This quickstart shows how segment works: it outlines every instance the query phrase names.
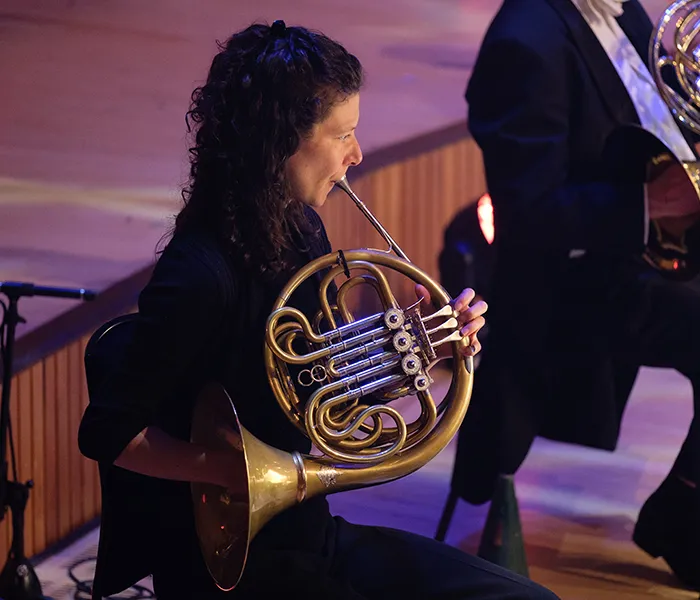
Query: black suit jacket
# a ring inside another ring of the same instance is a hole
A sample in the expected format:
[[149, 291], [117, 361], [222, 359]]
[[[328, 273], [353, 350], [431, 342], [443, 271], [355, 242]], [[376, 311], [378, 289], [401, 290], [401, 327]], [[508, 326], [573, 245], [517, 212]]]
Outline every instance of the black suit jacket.
[[[489, 315], [489, 341], [476, 377], [472, 403], [460, 432], [452, 489], [474, 504], [489, 500], [498, 472], [516, 472], [536, 435], [608, 450], [616, 447], [621, 417], [639, 367], [615, 357], [605, 333], [606, 299], [645, 246], [644, 184], [648, 154], [660, 149], [653, 144], [640, 153], [638, 144], [622, 146], [611, 143], [622, 127], [640, 128], [636, 109], [608, 56], [571, 0], [505, 0], [487, 31], [466, 91], [469, 129], [483, 153], [488, 188], [494, 204], [496, 261]], [[646, 62], [652, 22], [637, 0], [628, 0], [618, 22]]]
[[[190, 485], [185, 482], [148, 477], [116, 467], [113, 463], [131, 439], [146, 426], [156, 425], [178, 439], [189, 440], [195, 399], [207, 381], [220, 381], [230, 394], [242, 424], [258, 439], [283, 451], [309, 453], [312, 443], [287, 419], [274, 398], [261, 360], [266, 320], [280, 291], [300, 264], [332, 251], [320, 218], [310, 207], [306, 212], [311, 228], [319, 235], [306, 235], [297, 242], [309, 250], [289, 252], [288, 259], [295, 266], [271, 279], [263, 279], [242, 265], [210, 232], [184, 232], [176, 234], [159, 257], [151, 279], [139, 297], [139, 314], [118, 319], [124, 324], [113, 329], [113, 321], [96, 332], [86, 349], [85, 362], [90, 401], [81, 420], [78, 441], [82, 454], [99, 463], [102, 495], [101, 529], [93, 589], [94, 600], [118, 593], [150, 574], [166, 591], [176, 589], [169, 597], [198, 598], [227, 597], [218, 591], [206, 568], [196, 533]], [[341, 586], [326, 577], [326, 536], [331, 517], [325, 497], [317, 497], [277, 515], [252, 541], [244, 577], [235, 598], [281, 597], [291, 586], [306, 598], [341, 597]], [[320, 275], [303, 283], [295, 293], [291, 304], [309, 316], [319, 311], [317, 292]], [[276, 577], [270, 578], [270, 564], [275, 564]]]

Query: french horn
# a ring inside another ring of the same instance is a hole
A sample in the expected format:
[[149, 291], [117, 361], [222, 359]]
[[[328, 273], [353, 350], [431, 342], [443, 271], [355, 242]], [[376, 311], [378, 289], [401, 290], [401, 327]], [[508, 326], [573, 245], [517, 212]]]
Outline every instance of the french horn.
[[[649, 41], [649, 57], [650, 71], [660, 95], [674, 117], [679, 126], [695, 134], [700, 134], [700, 49], [698, 45], [698, 35], [700, 31], [700, 0], [678, 0], [668, 6], [660, 17]], [[644, 254], [646, 261], [673, 279], [688, 280], [700, 273], [700, 259], [687, 243], [685, 233], [679, 237], [670, 236], [656, 222], [652, 222], [649, 243]], [[695, 152], [685, 145], [678, 147], [666, 140], [659, 140], [663, 146], [663, 151], [654, 156], [650, 165], [651, 169], [663, 168], [667, 163], [675, 161], [682, 166], [693, 189], [700, 202], [700, 163]], [[679, 86], [675, 88], [664, 80], [664, 69], [672, 69]]]
[[[415, 266], [344, 180], [337, 183], [389, 244], [389, 251], [362, 249], [326, 254], [305, 265], [288, 282], [277, 298], [267, 322], [264, 356], [268, 379], [281, 410], [299, 430], [309, 437], [320, 455], [281, 451], [258, 440], [239, 422], [235, 409], [236, 402], [219, 383], [211, 383], [199, 395], [193, 417], [191, 441], [232, 455], [247, 475], [247, 493], [234, 496], [221, 486], [196, 483], [191, 486], [197, 532], [206, 566], [220, 590], [233, 590], [243, 574], [250, 542], [273, 516], [313, 497], [389, 482], [413, 473], [435, 457], [456, 434], [468, 408], [472, 392], [474, 363], [459, 351], [468, 343], [462, 339], [450, 296], [437, 281]], [[388, 268], [428, 288], [433, 310], [424, 314], [420, 301], [403, 309], [393, 294], [385, 273]], [[444, 343], [452, 345], [452, 382], [442, 401], [436, 402], [431, 393], [431, 370], [438, 361], [437, 348]], [[287, 304], [294, 291], [309, 277], [320, 277], [320, 313], [308, 316]], [[348, 306], [347, 293], [358, 285], [368, 285], [376, 292], [382, 308], [374, 313], [357, 319]], [[409, 423], [391, 403], [404, 396], [414, 396], [421, 407], [419, 416]], [[335, 304], [328, 300], [334, 278], [346, 277], [338, 287]], [[300, 388], [311, 388], [307, 402], [300, 399]]]

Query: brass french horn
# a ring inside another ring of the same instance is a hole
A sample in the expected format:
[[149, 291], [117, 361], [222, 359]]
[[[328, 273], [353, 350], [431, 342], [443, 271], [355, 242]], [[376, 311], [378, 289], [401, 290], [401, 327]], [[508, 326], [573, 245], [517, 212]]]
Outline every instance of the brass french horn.
[[[662, 98], [679, 125], [696, 134], [700, 134], [700, 49], [698, 45], [698, 35], [700, 31], [700, 0], [678, 0], [668, 6], [659, 19], [649, 43], [649, 60], [651, 74]], [[700, 257], [696, 256], [688, 245], [684, 235], [679, 238], [673, 238], [663, 231], [656, 222], [651, 223], [650, 242], [643, 256], [650, 264], [671, 278], [683, 280], [691, 279], [700, 272]], [[689, 154], [686, 149], [678, 150], [666, 144], [666, 140], [659, 140], [665, 149], [651, 160], [651, 168], [663, 168], [664, 164], [674, 160], [682, 166], [700, 201], [700, 163], [694, 153]], [[672, 68], [681, 90], [675, 89], [664, 81], [663, 72], [666, 67]]]
[[[219, 384], [213, 383], [201, 392], [194, 412], [191, 441], [235, 456], [247, 474], [247, 494], [235, 497], [222, 487], [206, 484], [191, 484], [198, 538], [209, 571], [220, 590], [233, 590], [242, 576], [250, 542], [273, 516], [309, 498], [393, 481], [414, 472], [435, 457], [455, 435], [468, 409], [473, 385], [473, 359], [458, 352], [467, 342], [462, 339], [448, 293], [431, 277], [415, 266], [352, 190], [344, 177], [338, 184], [391, 246], [389, 251], [366, 249], [326, 254], [307, 264], [289, 281], [277, 299], [267, 321], [265, 359], [269, 382], [283, 412], [299, 430], [309, 437], [322, 456], [283, 452], [258, 440], [237, 421], [235, 402]], [[419, 302], [403, 309], [393, 295], [383, 269], [394, 270], [429, 289], [434, 311], [424, 315]], [[437, 404], [431, 395], [431, 370], [437, 361], [436, 348], [443, 343], [452, 345], [452, 383], [442, 401]], [[287, 305], [292, 293], [306, 280], [322, 272], [320, 289], [321, 313], [310, 317]], [[348, 308], [347, 292], [358, 285], [370, 285], [376, 292], [383, 309], [366, 317], [356, 318]], [[408, 395], [418, 398], [420, 415], [409, 424], [391, 402]], [[332, 281], [341, 274], [346, 279], [337, 287], [337, 302], [332, 305], [327, 296]], [[314, 387], [307, 402], [300, 401], [297, 386]], [[293, 378], [289, 366], [299, 373]]]
[[[700, 133], [700, 93], [698, 81], [700, 74], [700, 50], [697, 45], [697, 37], [700, 30], [700, 0], [678, 0], [667, 7], [659, 19], [649, 43], [650, 62], [652, 67], [651, 72], [661, 95], [674, 116], [686, 127], [696, 133]], [[664, 81], [662, 71], [665, 66], [671, 66], [687, 99]], [[663, 41], [670, 23], [673, 27], [672, 42], [664, 53]]]

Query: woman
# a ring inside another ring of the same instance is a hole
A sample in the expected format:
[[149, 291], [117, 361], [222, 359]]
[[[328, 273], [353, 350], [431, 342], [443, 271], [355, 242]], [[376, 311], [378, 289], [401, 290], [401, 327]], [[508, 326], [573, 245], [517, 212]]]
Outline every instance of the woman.
[[[311, 443], [288, 422], [271, 393], [262, 361], [265, 323], [280, 289], [300, 266], [331, 249], [314, 207], [322, 206], [335, 183], [363, 158], [354, 132], [359, 120], [359, 94], [363, 77], [360, 62], [335, 41], [301, 28], [287, 28], [280, 20], [271, 26], [254, 25], [232, 36], [213, 60], [206, 84], [195, 91], [189, 116], [197, 126], [185, 206], [177, 217], [174, 232], [142, 294], [133, 337], [121, 360], [102, 384], [94, 389], [80, 429], [80, 451], [101, 463], [104, 505], [94, 597], [117, 592], [151, 572], [159, 600], [224, 598], [205, 569], [195, 532], [188, 481], [213, 482], [236, 490], [244, 477], [222, 459], [188, 442], [193, 404], [198, 389], [211, 378], [222, 382], [231, 393], [242, 424], [263, 442], [287, 451], [309, 452]], [[276, 516], [253, 541], [243, 579], [229, 597], [379, 598], [402, 597], [548, 598], [553, 596], [533, 584], [432, 540], [381, 528], [356, 526], [331, 516], [326, 499], [319, 496]], [[467, 289], [455, 301], [473, 355], [479, 350], [477, 333], [483, 324], [484, 303], [468, 307], [474, 293]], [[309, 316], [318, 310], [317, 282], [310, 278], [297, 291], [297, 307]]]

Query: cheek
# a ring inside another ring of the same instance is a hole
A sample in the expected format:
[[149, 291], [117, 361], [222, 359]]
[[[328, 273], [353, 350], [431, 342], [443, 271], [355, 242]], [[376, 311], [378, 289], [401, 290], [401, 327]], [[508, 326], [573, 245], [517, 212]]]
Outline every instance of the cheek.
[[342, 167], [342, 158], [338, 158], [337, 153], [329, 152], [324, 155], [318, 156], [315, 164], [313, 168], [313, 175], [315, 179], [322, 183], [326, 182], [334, 177]]
[[341, 151], [337, 150], [331, 154], [329, 154], [329, 168], [331, 168], [334, 174], [338, 172], [343, 170], [345, 165], [347, 164], [347, 153], [344, 148]]
[[304, 154], [298, 154], [291, 157], [287, 163], [286, 176], [290, 184], [295, 191], [300, 191], [304, 186], [309, 177], [310, 167], [309, 162]]

